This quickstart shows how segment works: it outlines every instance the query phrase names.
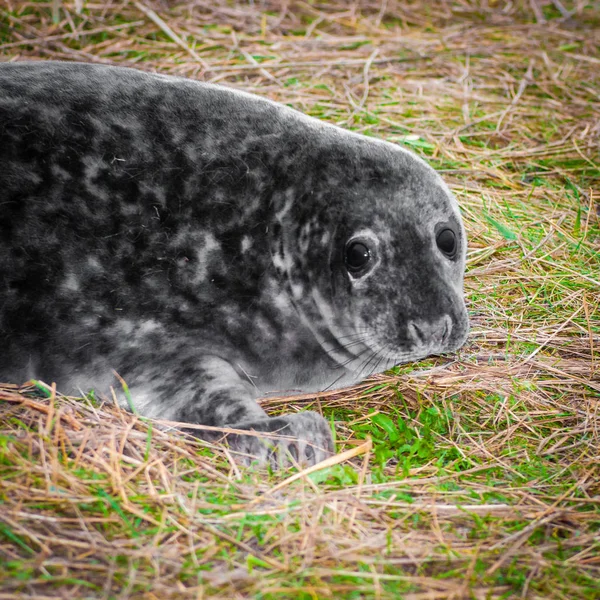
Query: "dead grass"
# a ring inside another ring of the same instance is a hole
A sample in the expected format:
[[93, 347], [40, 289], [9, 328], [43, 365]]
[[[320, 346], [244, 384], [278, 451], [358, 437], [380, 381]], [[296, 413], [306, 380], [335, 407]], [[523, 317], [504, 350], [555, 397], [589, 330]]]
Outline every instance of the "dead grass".
[[468, 344], [455, 356], [404, 366], [350, 391], [263, 402], [270, 412], [315, 407], [336, 421], [340, 459], [315, 473], [269, 475], [238, 470], [224, 449], [210, 447], [96, 401], [62, 397], [49, 387], [19, 389], [7, 385], [0, 390], [0, 598], [407, 598], [600, 598], [600, 216], [600, 6], [597, 2], [533, 0], [518, 2], [485, 1], [227, 2], [89, 1], [35, 2], [0, 0], [0, 60], [61, 59], [119, 64], [229, 84], [284, 102], [319, 118], [412, 147], [444, 173], [463, 207], [470, 243], [467, 295], [474, 328]]

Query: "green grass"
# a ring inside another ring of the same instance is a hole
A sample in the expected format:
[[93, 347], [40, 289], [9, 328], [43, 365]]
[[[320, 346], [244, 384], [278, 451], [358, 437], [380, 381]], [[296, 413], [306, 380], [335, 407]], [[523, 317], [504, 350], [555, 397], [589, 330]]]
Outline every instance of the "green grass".
[[[562, 2], [574, 15], [566, 20], [552, 1], [395, 3], [291, 2], [286, 6], [258, 2], [166, 3], [144, 1], [188, 47], [184, 48], [133, 3], [109, 3], [59, 2], [58, 23], [53, 23], [52, 2], [5, 3], [0, 6], [0, 59], [94, 60], [219, 82], [264, 95], [324, 120], [411, 148], [443, 173], [461, 205], [469, 238], [466, 294], [473, 327], [468, 343], [455, 355], [402, 366], [351, 390], [285, 400], [270, 398], [262, 403], [270, 413], [313, 408], [332, 420], [339, 453], [358, 448], [355, 456], [292, 481], [293, 472], [275, 473], [239, 469], [223, 449], [190, 439], [108, 405], [92, 394], [83, 400], [55, 395], [49, 386], [0, 389], [0, 598], [340, 598], [509, 598], [600, 599], [600, 309], [600, 156], [597, 143], [600, 118], [600, 21], [597, 3]], [[538, 22], [533, 5], [549, 23]]]

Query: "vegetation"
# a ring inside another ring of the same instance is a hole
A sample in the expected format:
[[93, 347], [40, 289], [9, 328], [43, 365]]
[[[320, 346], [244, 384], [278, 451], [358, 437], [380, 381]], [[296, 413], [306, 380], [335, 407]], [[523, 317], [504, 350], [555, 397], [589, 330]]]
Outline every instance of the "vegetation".
[[325, 467], [307, 472], [268, 473], [237, 468], [229, 453], [122, 411], [92, 396], [68, 399], [43, 383], [22, 388], [8, 384], [0, 390], [0, 599], [110, 598], [403, 599], [513, 598], [600, 599], [600, 5], [592, 0], [449, 0], [263, 1], [53, 0], [49, 2], [0, 0], [0, 60], [59, 59], [126, 65], [231, 85], [278, 100], [326, 121], [410, 147], [443, 173], [461, 204], [470, 242], [466, 291], [473, 329], [467, 344], [458, 354], [401, 366], [352, 390], [263, 402], [270, 413], [311, 408], [322, 411], [335, 425], [339, 455]]

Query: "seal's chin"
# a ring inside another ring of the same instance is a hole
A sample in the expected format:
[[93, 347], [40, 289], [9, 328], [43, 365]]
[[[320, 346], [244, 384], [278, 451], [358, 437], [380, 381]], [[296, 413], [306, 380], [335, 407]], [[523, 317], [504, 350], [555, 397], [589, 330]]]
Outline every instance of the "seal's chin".
[[391, 344], [375, 344], [371, 341], [367, 346], [360, 361], [356, 360], [346, 368], [355, 368], [361, 379], [366, 378], [374, 374], [385, 371], [397, 365], [416, 361], [420, 360], [433, 353], [433, 346], [413, 346], [409, 344], [401, 348]]
[[397, 365], [405, 364], [422, 360], [429, 356], [441, 354], [450, 351], [437, 343], [423, 344], [408, 344], [402, 348], [398, 348], [388, 344], [377, 345], [372, 344], [365, 344], [365, 348], [362, 355], [346, 362], [345, 368], [355, 371], [359, 379], [364, 379], [372, 375], [386, 371]]

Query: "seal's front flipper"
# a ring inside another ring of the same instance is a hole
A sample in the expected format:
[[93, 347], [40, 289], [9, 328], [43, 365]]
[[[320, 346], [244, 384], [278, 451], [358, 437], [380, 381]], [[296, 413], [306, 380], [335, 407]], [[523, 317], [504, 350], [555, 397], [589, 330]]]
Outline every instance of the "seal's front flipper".
[[334, 449], [330, 426], [324, 418], [317, 413], [309, 412], [273, 417], [269, 417], [256, 402], [257, 390], [240, 376], [230, 363], [218, 357], [204, 357], [196, 369], [201, 374], [193, 398], [177, 399], [177, 409], [171, 416], [176, 420], [191, 423], [249, 431], [249, 434], [211, 432], [204, 430], [188, 430], [198, 437], [212, 441], [225, 440], [244, 464], [256, 462], [262, 465], [268, 464], [275, 469], [295, 464], [310, 466], [323, 460], [332, 454]]
[[267, 434], [263, 435], [234, 433], [227, 434], [226, 439], [230, 447], [237, 453], [240, 460], [245, 464], [256, 462], [269, 465], [274, 469], [283, 468], [295, 464], [302, 466], [311, 466], [333, 455], [334, 448], [331, 430], [327, 421], [320, 415], [314, 412], [297, 413], [231, 425], [232, 428]]

